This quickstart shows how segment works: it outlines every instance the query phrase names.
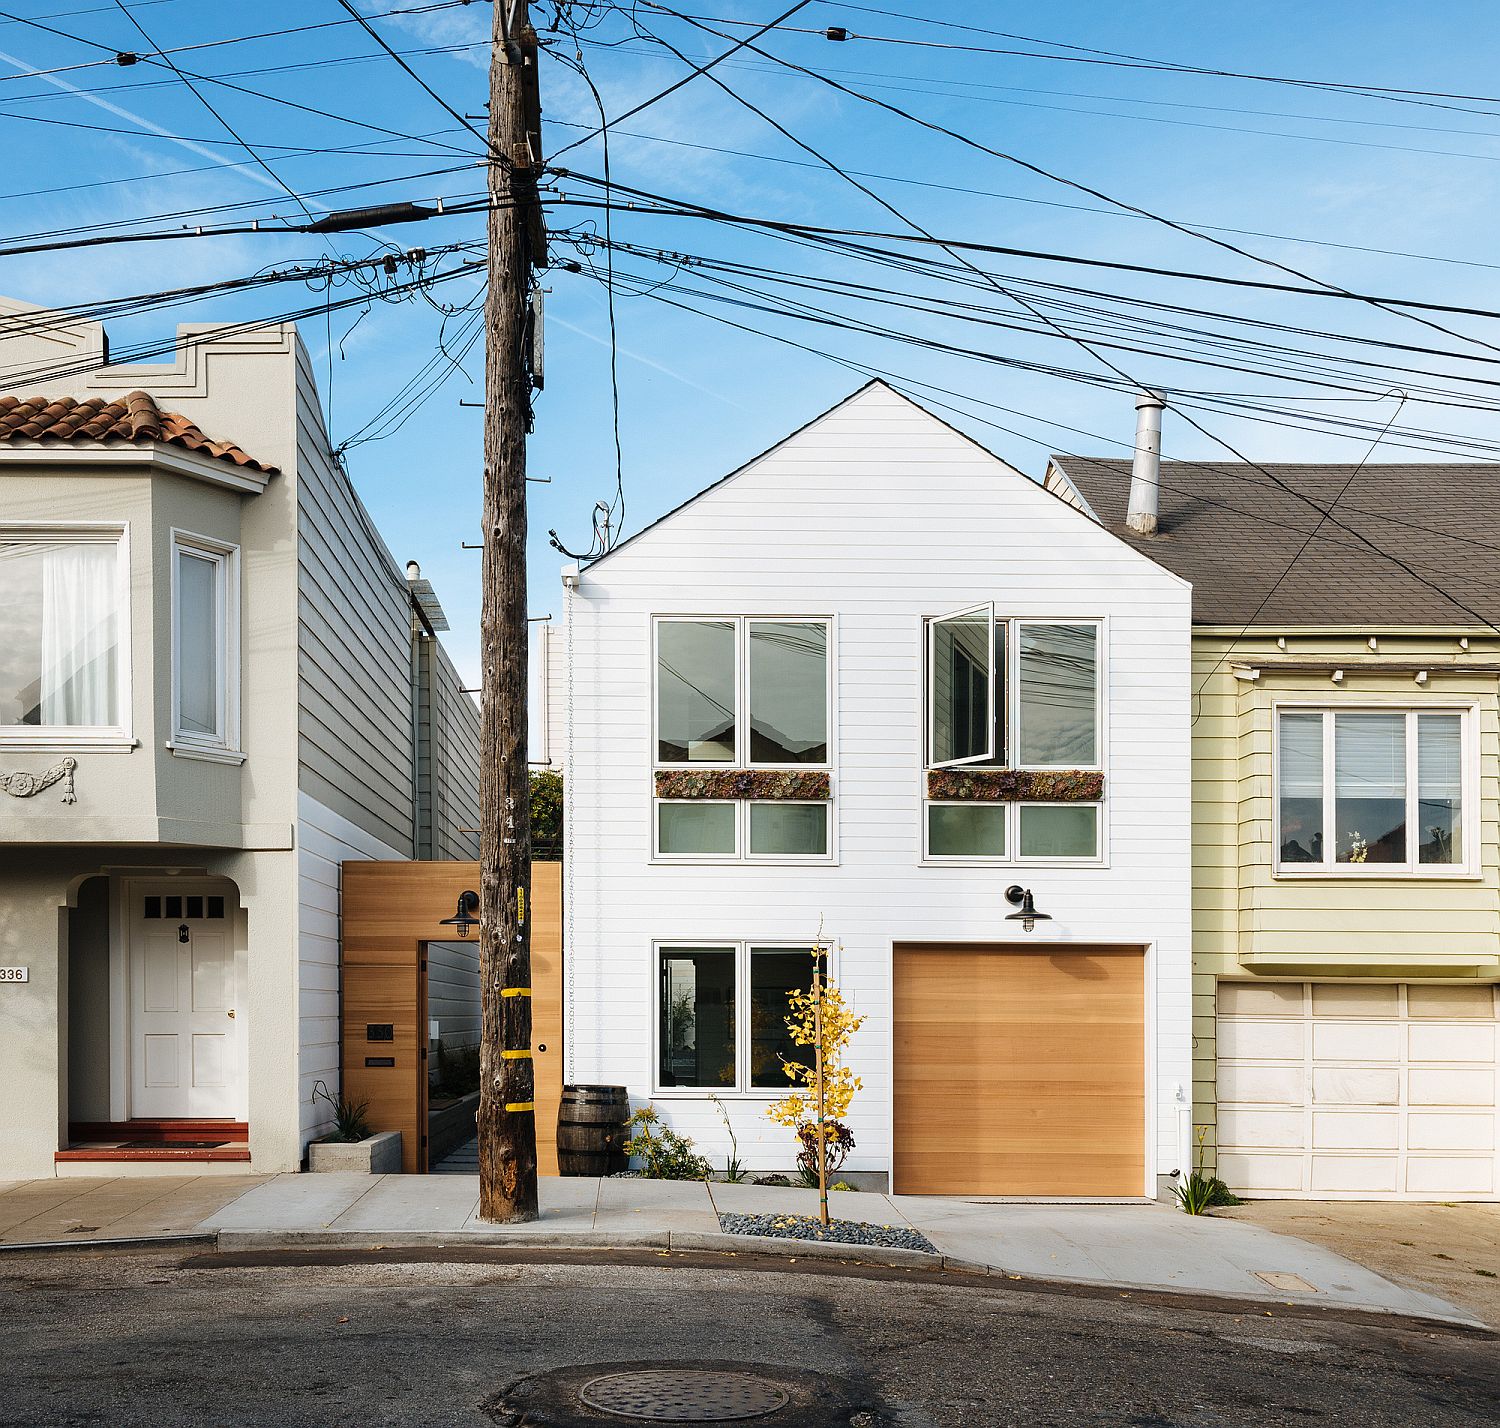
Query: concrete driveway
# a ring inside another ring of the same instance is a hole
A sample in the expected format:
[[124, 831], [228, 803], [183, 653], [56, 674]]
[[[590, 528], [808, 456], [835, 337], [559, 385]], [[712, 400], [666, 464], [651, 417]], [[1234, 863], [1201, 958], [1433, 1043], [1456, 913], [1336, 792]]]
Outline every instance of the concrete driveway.
[[1253, 1201], [1214, 1213], [1242, 1224], [1252, 1224], [1326, 1247], [1394, 1281], [1441, 1296], [1491, 1326], [1500, 1328], [1500, 1203], [1458, 1203], [1427, 1204], [1362, 1202]]

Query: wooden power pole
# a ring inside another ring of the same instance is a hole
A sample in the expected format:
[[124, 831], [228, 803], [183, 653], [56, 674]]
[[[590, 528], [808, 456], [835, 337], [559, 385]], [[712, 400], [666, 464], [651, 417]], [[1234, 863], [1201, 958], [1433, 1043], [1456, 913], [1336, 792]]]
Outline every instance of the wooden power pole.
[[540, 114], [536, 41], [525, 0], [495, 0], [489, 115], [489, 194], [484, 439], [481, 770], [480, 774], [482, 1039], [478, 1135], [481, 1220], [500, 1222], [535, 1219], [538, 1213], [534, 1073], [531, 1055], [531, 847], [527, 723], [528, 655], [526, 537], [526, 441], [531, 422], [531, 269], [545, 263], [545, 235], [535, 186], [540, 160]]

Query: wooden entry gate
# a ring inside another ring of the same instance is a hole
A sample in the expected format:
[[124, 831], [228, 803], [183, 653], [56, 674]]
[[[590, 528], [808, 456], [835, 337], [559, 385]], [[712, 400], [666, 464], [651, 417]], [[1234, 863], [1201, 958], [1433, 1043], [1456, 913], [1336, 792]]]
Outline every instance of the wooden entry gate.
[[[476, 862], [355, 861], [342, 864], [342, 1086], [345, 1097], [367, 1103], [371, 1129], [401, 1131], [404, 1172], [421, 1173], [427, 1170], [428, 1065], [426, 943], [461, 940], [441, 921], [454, 915], [460, 893], [480, 887]], [[535, 1110], [539, 1174], [556, 1175], [556, 1123], [562, 1088], [562, 1015], [561, 864], [552, 862], [532, 864], [532, 1045], [536, 1082]]]

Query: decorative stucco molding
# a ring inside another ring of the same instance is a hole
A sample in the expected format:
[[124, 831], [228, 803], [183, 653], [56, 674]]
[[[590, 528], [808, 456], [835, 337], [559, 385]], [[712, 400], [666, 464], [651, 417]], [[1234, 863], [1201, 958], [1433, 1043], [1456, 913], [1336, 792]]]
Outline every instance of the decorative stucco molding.
[[955, 768], [931, 770], [927, 773], [928, 797], [932, 799], [962, 801], [1043, 802], [1095, 802], [1102, 799], [1104, 790], [1103, 772], [1082, 770], [1026, 770]]
[[34, 774], [24, 771], [0, 773], [0, 790], [15, 798], [30, 798], [59, 782], [63, 783], [62, 802], [68, 804], [75, 803], [74, 777], [77, 761], [69, 756], [40, 774]]
[[757, 769], [751, 770], [706, 769], [702, 770], [661, 770], [654, 775], [657, 797], [678, 799], [825, 800], [831, 797], [831, 777], [826, 771]]

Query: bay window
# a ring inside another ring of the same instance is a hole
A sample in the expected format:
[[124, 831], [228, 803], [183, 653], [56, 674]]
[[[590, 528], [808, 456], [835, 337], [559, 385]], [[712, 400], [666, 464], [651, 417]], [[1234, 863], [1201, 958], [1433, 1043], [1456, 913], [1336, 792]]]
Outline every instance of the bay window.
[[[657, 1089], [666, 1092], [695, 1090], [718, 1093], [753, 1091], [783, 1092], [790, 1084], [782, 1064], [806, 1054], [792, 1042], [786, 1023], [789, 993], [810, 991], [815, 963], [810, 947], [735, 942], [717, 945], [657, 946]], [[827, 975], [826, 951], [816, 961]]]
[[0, 610], [4, 610], [5, 634], [0, 643], [0, 737], [11, 743], [75, 740], [90, 735], [123, 738], [128, 720], [128, 581], [123, 528], [0, 528]]
[[[661, 617], [655, 621], [653, 766], [661, 778], [697, 769], [709, 780], [738, 771], [817, 771], [831, 768], [831, 622], [821, 618], [737, 616], [681, 617]], [[832, 829], [826, 777], [811, 798], [791, 789], [747, 790], [659, 787], [654, 809], [654, 858], [698, 861], [828, 859], [831, 855]]]
[[1276, 800], [1278, 863], [1281, 872], [1367, 875], [1464, 873], [1470, 863], [1464, 805], [1473, 806], [1467, 778], [1470, 710], [1298, 710], [1282, 708], [1277, 717]]
[[179, 531], [172, 534], [173, 715], [171, 747], [175, 753], [191, 756], [222, 757], [238, 762], [238, 551], [233, 547]]

